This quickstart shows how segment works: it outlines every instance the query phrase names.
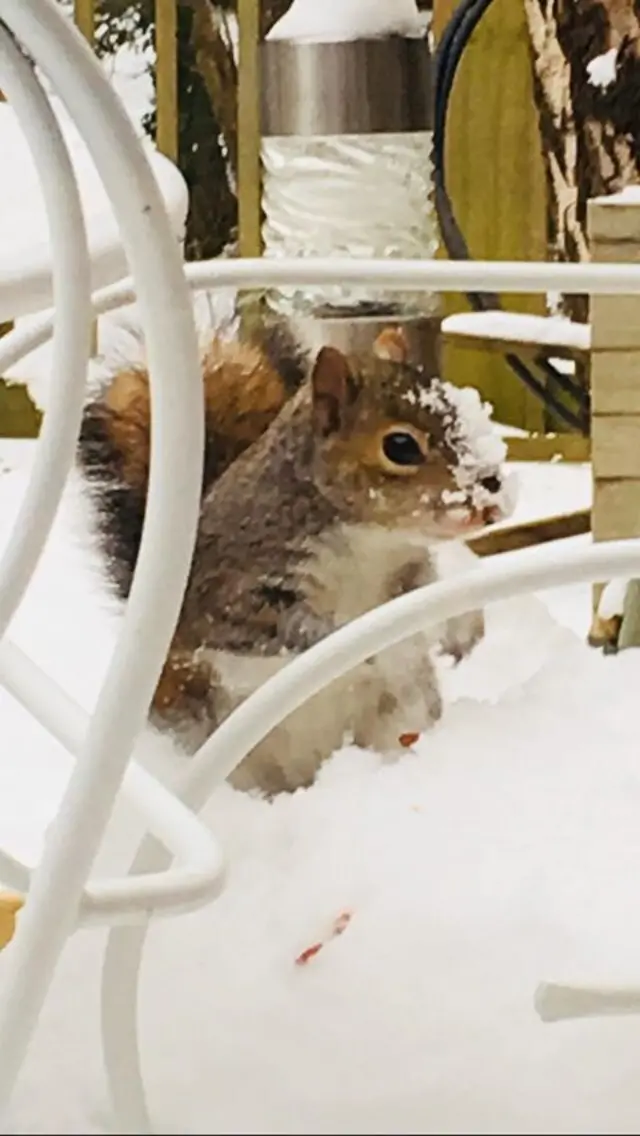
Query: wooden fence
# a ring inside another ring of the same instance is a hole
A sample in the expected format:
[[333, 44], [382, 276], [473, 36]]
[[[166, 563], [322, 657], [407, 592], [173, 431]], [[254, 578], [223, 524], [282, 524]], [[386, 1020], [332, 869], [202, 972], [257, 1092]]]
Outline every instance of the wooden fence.
[[[533, 99], [530, 48], [522, 0], [494, 0], [467, 48], [453, 92], [448, 131], [448, 177], [452, 200], [473, 256], [490, 259], [545, 259], [547, 254], [546, 227], [546, 195], [537, 116]], [[242, 256], [257, 256], [261, 253], [259, 80], [258, 53], [261, 0], [238, 0], [239, 45], [238, 148], [239, 247]], [[445, 353], [445, 370], [463, 384], [474, 384], [494, 405], [499, 419], [530, 431], [544, 431], [542, 408], [514, 377], [500, 356], [448, 346]], [[175, 161], [178, 155], [177, 0], [155, 0], [156, 92], [156, 145], [166, 156]], [[97, 0], [73, 0], [76, 23], [91, 44], [95, 40]], [[542, 313], [545, 307], [543, 297], [522, 296], [506, 298], [506, 306], [516, 311]], [[450, 16], [457, 0], [434, 0], [434, 27], [437, 36]], [[444, 297], [444, 311], [465, 310], [466, 301], [458, 295]]]
[[[537, 113], [534, 105], [530, 45], [522, 0], [494, 0], [467, 48], [453, 92], [448, 133], [449, 184], [460, 223], [474, 257], [490, 259], [546, 259], [546, 190]], [[238, 146], [239, 250], [242, 256], [261, 255], [259, 82], [258, 55], [261, 0], [238, 0], [239, 47]], [[494, 404], [499, 419], [530, 431], [544, 431], [543, 410], [499, 357], [486, 353], [446, 347], [444, 368], [462, 384], [472, 383]], [[160, 149], [173, 159], [177, 153], [178, 101], [176, 77], [176, 0], [156, 0], [157, 96], [157, 141]], [[544, 314], [544, 297], [505, 297], [505, 307], [528, 313]], [[90, 39], [93, 33], [95, 0], [75, 0], [77, 22]], [[452, 13], [456, 0], [434, 0], [434, 28], [437, 36]], [[460, 295], [444, 297], [444, 311], [465, 310], [466, 301]]]
[[[531, 48], [522, 0], [494, 0], [466, 47], [452, 93], [447, 132], [447, 161], [448, 187], [457, 217], [474, 259], [547, 260], [546, 188], [538, 117], [534, 102]], [[500, 420], [530, 431], [544, 431], [544, 418], [541, 404], [527, 391], [500, 357], [485, 352], [446, 346], [444, 370], [455, 373], [457, 382], [476, 386], [493, 405]], [[502, 298], [506, 309], [531, 314], [545, 314], [545, 297], [522, 295]], [[434, 32], [438, 38], [457, 4], [457, 0], [434, 0]], [[469, 309], [459, 294], [444, 297], [445, 314]]]
[[[260, 0], [238, 0], [239, 54], [242, 60], [238, 80], [238, 189], [240, 254], [244, 256], [259, 256], [261, 252], [261, 212], [258, 48], [260, 19]], [[159, 150], [173, 161], [177, 161], [179, 117], [177, 55], [176, 49], [178, 30], [177, 19], [178, 3], [174, 0], [155, 0], [155, 24], [156, 144]], [[74, 12], [76, 23], [90, 43], [94, 43], [96, 24], [96, 0], [74, 0]]]
[[[155, 0], [155, 38], [156, 60], [155, 74], [156, 84], [156, 144], [159, 150], [174, 162], [178, 159], [178, 91], [177, 68], [177, 0]], [[95, 39], [97, 5], [96, 0], [74, 0], [74, 16], [77, 26], [92, 46]]]

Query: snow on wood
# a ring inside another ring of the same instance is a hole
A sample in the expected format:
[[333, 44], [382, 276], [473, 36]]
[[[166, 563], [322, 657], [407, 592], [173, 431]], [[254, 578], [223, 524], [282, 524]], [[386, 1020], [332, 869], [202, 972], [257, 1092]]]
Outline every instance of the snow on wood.
[[608, 51], [594, 58], [587, 64], [586, 68], [590, 84], [605, 90], [615, 82], [616, 76], [616, 66], [618, 55], [618, 50], [615, 46]]
[[601, 594], [598, 606], [598, 614], [603, 620], [608, 620], [623, 614], [625, 596], [629, 581], [625, 578], [616, 578], [608, 583], [603, 590]]
[[461, 313], [444, 318], [441, 328], [444, 335], [495, 340], [506, 340], [531, 345], [559, 347], [574, 351], [589, 352], [591, 345], [591, 325], [578, 323], [564, 318], [527, 315], [498, 311], [475, 313]]

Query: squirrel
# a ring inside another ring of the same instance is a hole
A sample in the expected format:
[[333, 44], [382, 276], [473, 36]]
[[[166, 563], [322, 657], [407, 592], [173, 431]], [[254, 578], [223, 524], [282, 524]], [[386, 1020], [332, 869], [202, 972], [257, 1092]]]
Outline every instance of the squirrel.
[[[171, 733], [180, 748], [192, 755], [227, 715], [280, 667], [356, 616], [437, 578], [433, 542], [464, 538], [504, 517], [510, 509], [502, 463], [504, 449], [475, 390], [460, 390], [428, 374], [412, 355], [403, 331], [392, 325], [380, 333], [369, 353], [349, 356], [328, 345], [310, 357], [284, 321], [266, 321], [250, 334], [230, 340], [214, 334], [202, 355], [206, 440], [201, 514], [194, 556], [178, 624], [150, 709], [151, 725]], [[390, 755], [400, 753], [403, 735], [422, 733], [440, 719], [443, 704], [430, 648], [436, 646], [459, 661], [485, 634], [482, 611], [413, 637], [367, 661], [317, 695], [269, 734], [240, 764], [229, 779], [233, 786], [270, 795], [311, 785], [322, 762], [346, 741]], [[149, 468], [150, 406], [148, 373], [142, 366], [120, 369], [85, 406], [77, 460], [93, 505], [98, 540], [116, 595], [127, 600], [140, 544]]]

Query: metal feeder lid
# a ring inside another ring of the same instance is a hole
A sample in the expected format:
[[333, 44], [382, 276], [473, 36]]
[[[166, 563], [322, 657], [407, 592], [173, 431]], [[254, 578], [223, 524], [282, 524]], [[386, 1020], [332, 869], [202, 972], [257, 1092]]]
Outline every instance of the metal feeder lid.
[[311, 137], [405, 133], [430, 131], [433, 125], [432, 84], [432, 65], [427, 38], [394, 36], [327, 43], [268, 40], [260, 44], [262, 135], [269, 137], [288, 136]]

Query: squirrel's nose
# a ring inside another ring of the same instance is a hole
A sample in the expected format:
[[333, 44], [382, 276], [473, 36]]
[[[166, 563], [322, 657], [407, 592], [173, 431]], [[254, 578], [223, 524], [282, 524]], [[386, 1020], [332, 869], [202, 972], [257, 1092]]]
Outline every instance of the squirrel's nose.
[[502, 483], [500, 477], [497, 475], [491, 475], [481, 479], [479, 484], [491, 494], [496, 494], [502, 489]]

